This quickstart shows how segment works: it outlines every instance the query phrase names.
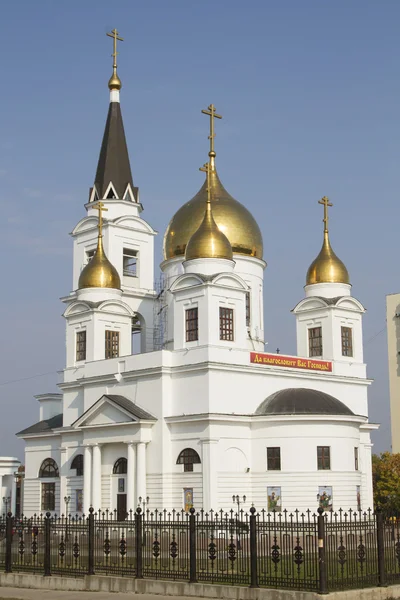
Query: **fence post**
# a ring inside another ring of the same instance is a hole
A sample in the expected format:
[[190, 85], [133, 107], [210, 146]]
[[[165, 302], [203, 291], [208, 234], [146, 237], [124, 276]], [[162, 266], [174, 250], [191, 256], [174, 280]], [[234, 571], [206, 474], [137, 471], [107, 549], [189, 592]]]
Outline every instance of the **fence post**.
[[377, 507], [376, 514], [377, 538], [377, 544], [378, 566], [378, 574], [379, 586], [383, 587], [387, 585], [386, 578], [385, 560], [384, 539], [384, 518], [381, 507]]
[[9, 573], [12, 572], [12, 548], [13, 526], [13, 522], [14, 520], [10, 511], [6, 517], [6, 543], [5, 566], [5, 572]]
[[318, 523], [318, 555], [319, 577], [319, 594], [328, 594], [327, 585], [327, 579], [326, 558], [325, 543], [326, 539], [325, 530], [325, 522], [324, 511], [322, 507], [318, 507], [318, 515], [317, 519]]
[[195, 509], [190, 507], [189, 526], [189, 558], [190, 572], [190, 576], [189, 583], [196, 583], [197, 581], [196, 546], [196, 522]]
[[94, 526], [95, 528], [94, 519], [94, 511], [93, 507], [89, 507], [89, 515], [87, 520], [88, 526], [88, 575], [94, 575]]
[[44, 521], [44, 576], [51, 576], [51, 513], [47, 511]]
[[256, 510], [253, 505], [250, 509], [250, 564], [251, 580], [250, 587], [255, 588], [259, 587], [258, 582], [258, 568], [257, 545], [257, 523]]
[[140, 579], [143, 578], [143, 532], [142, 528], [143, 524], [143, 515], [140, 507], [136, 509], [135, 518], [136, 542], [136, 578]]

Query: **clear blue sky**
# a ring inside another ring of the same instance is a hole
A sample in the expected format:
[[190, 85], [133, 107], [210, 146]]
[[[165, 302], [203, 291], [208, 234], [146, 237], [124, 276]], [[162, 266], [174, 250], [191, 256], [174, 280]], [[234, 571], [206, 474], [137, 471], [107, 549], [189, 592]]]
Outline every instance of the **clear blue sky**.
[[[383, 424], [374, 438], [376, 452], [390, 447], [387, 357], [385, 322], [385, 294], [400, 291], [398, 252], [400, 57], [400, 1], [342, 0], [331, 2], [320, 0], [228, 0], [160, 0], [107, 2], [100, 0], [59, 2], [22, 0], [2, 3], [0, 127], [0, 245], [2, 337], [0, 368], [1, 398], [0, 455], [22, 455], [22, 446], [13, 433], [38, 420], [38, 406], [32, 395], [56, 389], [57, 373], [64, 365], [64, 325], [59, 297], [70, 292], [72, 281], [72, 241], [67, 234], [84, 215], [84, 204], [93, 181], [108, 105], [107, 81], [111, 73], [111, 42], [105, 33], [116, 26], [125, 40], [120, 48], [119, 72], [123, 82], [122, 107], [135, 184], [140, 186], [145, 219], [160, 232], [157, 241], [157, 264], [161, 258], [162, 235], [174, 211], [197, 192], [203, 180], [198, 168], [207, 159], [207, 120], [199, 111], [213, 102], [224, 118], [217, 125], [216, 145], [218, 170], [226, 188], [252, 211], [261, 226], [268, 265], [265, 277], [265, 314], [267, 349], [295, 353], [295, 323], [290, 311], [302, 297], [307, 267], [319, 251], [322, 239], [322, 210], [316, 201], [327, 194], [334, 204], [330, 218], [332, 246], [349, 269], [354, 295], [368, 308], [364, 321], [365, 354], [370, 378], [376, 379], [370, 391], [370, 418]], [[51, 374], [15, 383], [3, 383], [46, 373]]]

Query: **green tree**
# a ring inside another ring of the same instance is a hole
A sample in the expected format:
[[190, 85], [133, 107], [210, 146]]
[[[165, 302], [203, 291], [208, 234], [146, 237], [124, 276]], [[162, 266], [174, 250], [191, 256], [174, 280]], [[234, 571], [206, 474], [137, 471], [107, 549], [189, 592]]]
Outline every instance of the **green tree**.
[[400, 453], [394, 454], [388, 452], [384, 452], [379, 456], [373, 454], [372, 459], [373, 487], [374, 495], [374, 503], [375, 507], [380, 506], [386, 511], [400, 512]]

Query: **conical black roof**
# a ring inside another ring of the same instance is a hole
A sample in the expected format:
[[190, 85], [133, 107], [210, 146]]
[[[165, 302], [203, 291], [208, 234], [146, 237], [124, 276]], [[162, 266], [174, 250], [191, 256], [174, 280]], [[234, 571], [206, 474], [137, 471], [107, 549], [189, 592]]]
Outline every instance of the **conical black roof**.
[[110, 183], [112, 183], [118, 198], [122, 199], [128, 184], [130, 184], [133, 192], [133, 182], [122, 117], [120, 102], [111, 102], [109, 108], [95, 179], [95, 185], [99, 198], [103, 199]]

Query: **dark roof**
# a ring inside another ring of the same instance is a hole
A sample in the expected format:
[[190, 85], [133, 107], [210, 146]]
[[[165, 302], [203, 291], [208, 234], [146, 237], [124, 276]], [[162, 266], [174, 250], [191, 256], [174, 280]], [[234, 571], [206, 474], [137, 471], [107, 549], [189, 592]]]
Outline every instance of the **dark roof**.
[[124, 193], [129, 182], [135, 194], [136, 192], [134, 189], [127, 146], [122, 118], [121, 110], [119, 102], [111, 102], [109, 108], [97, 169], [95, 180], [96, 189], [100, 199], [102, 200], [111, 181], [119, 199], [122, 199]]
[[59, 414], [55, 416], [45, 420], [43, 420], [21, 431], [16, 434], [17, 435], [48, 433], [52, 431], [53, 429], [58, 428], [63, 426], [63, 414]]
[[254, 414], [261, 415], [296, 414], [316, 414], [339, 415], [353, 415], [354, 413], [344, 404], [339, 400], [328, 394], [317, 390], [304, 388], [290, 388], [278, 391], [266, 398], [259, 406]]
[[157, 420], [154, 416], [138, 406], [130, 400], [125, 397], [121, 395], [106, 394], [105, 397], [108, 398], [116, 404], [129, 412], [134, 416], [139, 419], [148, 420]]

